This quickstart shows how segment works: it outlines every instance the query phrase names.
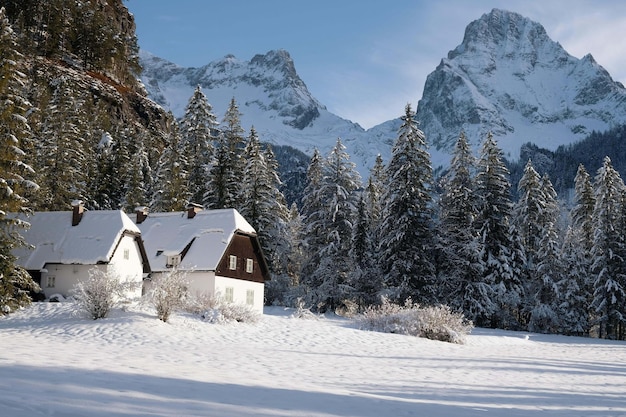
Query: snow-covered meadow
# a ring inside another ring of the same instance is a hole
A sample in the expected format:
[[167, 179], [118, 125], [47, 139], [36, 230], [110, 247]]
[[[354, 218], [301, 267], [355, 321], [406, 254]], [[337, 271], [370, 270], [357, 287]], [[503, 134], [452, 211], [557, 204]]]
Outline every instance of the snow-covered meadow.
[[257, 324], [211, 324], [188, 314], [175, 314], [169, 323], [160, 322], [149, 307], [136, 305], [114, 310], [109, 318], [93, 321], [73, 315], [70, 303], [35, 303], [30, 307], [0, 319], [0, 415], [4, 417], [73, 416], [221, 416], [238, 417], [261, 416], [507, 416], [626, 416], [626, 342], [474, 329], [464, 346], [407, 336], [358, 330], [350, 320], [328, 316], [317, 320], [292, 318], [292, 310], [271, 306]]

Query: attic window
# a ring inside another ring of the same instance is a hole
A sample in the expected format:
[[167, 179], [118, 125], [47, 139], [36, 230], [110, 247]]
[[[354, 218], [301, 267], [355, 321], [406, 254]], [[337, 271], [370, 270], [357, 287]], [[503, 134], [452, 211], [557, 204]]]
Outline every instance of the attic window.
[[177, 255], [169, 255], [167, 258], [167, 260], [166, 267], [171, 268], [171, 267], [175, 267], [179, 265], [181, 261], [181, 255], [179, 254], [175, 254]]
[[236, 270], [237, 268], [237, 256], [233, 255], [230, 255], [229, 258], [229, 269], [232, 270]]
[[246, 272], [249, 273], [253, 273], [253, 267], [254, 263], [253, 259], [247, 258], [246, 261]]

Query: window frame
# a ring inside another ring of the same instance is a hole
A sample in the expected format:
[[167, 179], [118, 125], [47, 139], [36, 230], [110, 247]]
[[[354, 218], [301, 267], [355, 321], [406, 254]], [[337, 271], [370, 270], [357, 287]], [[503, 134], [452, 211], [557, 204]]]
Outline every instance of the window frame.
[[229, 270], [237, 270], [237, 264], [238, 260], [236, 255], [229, 255], [229, 266], [228, 264]]

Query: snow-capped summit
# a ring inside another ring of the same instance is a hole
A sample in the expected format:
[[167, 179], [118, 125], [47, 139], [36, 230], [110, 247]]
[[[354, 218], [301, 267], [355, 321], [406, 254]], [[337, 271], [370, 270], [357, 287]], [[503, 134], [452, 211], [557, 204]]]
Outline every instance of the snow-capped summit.
[[602, 131], [626, 122], [626, 91], [621, 83], [613, 81], [610, 75], [588, 54], [580, 60], [568, 54], [560, 44], [550, 39], [542, 25], [516, 13], [495, 9], [468, 25], [462, 43], [448, 54], [428, 77], [425, 86], [423, 96], [418, 105], [418, 118], [429, 142], [438, 150], [451, 150], [462, 129], [475, 146], [482, 142], [488, 132], [492, 132], [508, 158], [514, 160], [519, 158], [520, 145], [529, 142], [553, 150], [559, 146], [582, 139], [594, 130]]
[[[522, 144], [531, 143], [554, 151], [559, 145], [572, 143], [584, 138], [593, 131], [604, 131], [626, 122], [626, 88], [615, 80], [589, 55], [579, 59], [568, 54], [560, 44], [550, 39], [542, 25], [516, 13], [495, 9], [467, 25], [462, 43], [450, 52], [427, 78], [422, 97], [418, 104], [417, 118], [429, 144], [434, 169], [447, 165], [454, 145], [461, 131], [465, 133], [476, 149], [491, 131], [508, 160], [518, 160]], [[275, 50], [243, 62], [230, 55], [199, 68], [184, 68], [144, 52], [140, 55], [144, 70], [142, 78], [151, 98], [180, 118], [196, 85], [202, 88], [220, 121], [232, 97], [236, 99], [242, 114], [242, 126], [247, 130], [254, 125], [262, 141], [294, 147], [311, 155], [315, 147], [325, 155], [340, 137], [362, 177], [367, 177], [378, 153], [387, 162], [400, 125], [399, 119], [390, 120], [366, 131], [357, 124], [331, 113], [312, 96], [296, 71], [294, 63], [287, 51]], [[398, 117], [403, 113], [404, 103], [398, 110]]]
[[350, 155], [362, 174], [367, 173], [378, 153], [388, 156], [393, 137], [385, 137], [385, 141], [379, 146], [377, 138], [372, 142], [368, 140], [370, 136], [357, 124], [330, 113], [320, 102], [313, 97], [297, 73], [291, 56], [283, 49], [256, 55], [249, 61], [241, 61], [231, 54], [199, 68], [184, 68], [143, 51], [140, 56], [143, 69], [142, 80], [151, 98], [178, 117], [182, 116], [195, 87], [200, 85], [220, 122], [233, 96], [242, 114], [242, 126], [247, 132], [253, 125], [262, 141], [282, 145], [290, 145], [311, 155], [315, 147], [325, 154], [334, 146], [339, 137], [347, 147]]

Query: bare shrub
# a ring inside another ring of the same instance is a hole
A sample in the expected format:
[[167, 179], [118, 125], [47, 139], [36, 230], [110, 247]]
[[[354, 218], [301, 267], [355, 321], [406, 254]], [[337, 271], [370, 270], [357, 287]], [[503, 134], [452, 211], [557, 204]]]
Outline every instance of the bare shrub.
[[123, 283], [117, 273], [94, 268], [89, 270], [89, 278], [84, 281], [80, 281], [71, 289], [71, 294], [75, 300], [78, 312], [84, 313], [94, 320], [107, 317], [110, 311], [125, 295], [125, 293], [129, 288], [130, 283]]
[[187, 306], [187, 311], [198, 314], [206, 321], [219, 324], [232, 322], [253, 323], [257, 322], [260, 317], [259, 313], [250, 306], [242, 304], [227, 302], [219, 293], [214, 296], [203, 294], [195, 296]]
[[460, 344], [464, 344], [466, 335], [471, 332], [473, 325], [470, 321], [466, 320], [462, 314], [451, 311], [448, 306], [437, 306], [421, 307], [409, 299], [402, 305], [390, 303], [387, 299], [383, 299], [383, 303], [379, 306], [372, 306], [367, 308], [357, 321], [361, 329], [390, 333], [395, 333], [409, 335]]
[[156, 310], [158, 318], [164, 322], [168, 322], [171, 313], [178, 309], [184, 308], [188, 300], [188, 282], [186, 278], [186, 273], [173, 269], [173, 270], [160, 275], [152, 281], [152, 285], [150, 295], [150, 300]]

